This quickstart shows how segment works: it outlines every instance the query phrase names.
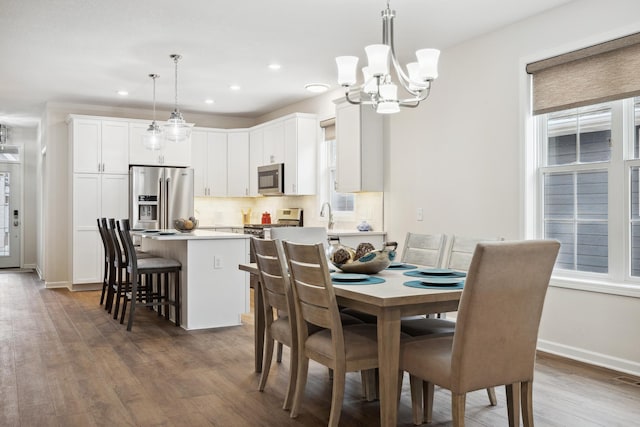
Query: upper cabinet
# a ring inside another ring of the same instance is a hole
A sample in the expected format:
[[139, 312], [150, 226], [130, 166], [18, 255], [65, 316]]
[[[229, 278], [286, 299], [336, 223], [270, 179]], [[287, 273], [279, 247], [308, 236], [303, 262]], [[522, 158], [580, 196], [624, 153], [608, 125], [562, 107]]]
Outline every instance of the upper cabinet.
[[250, 191], [249, 186], [249, 165], [250, 161], [249, 140], [249, 132], [245, 130], [231, 130], [227, 135], [227, 195], [230, 197], [243, 197], [248, 196]]
[[[191, 139], [180, 142], [165, 142], [165, 147], [161, 150], [150, 150], [144, 146], [143, 138], [150, 123], [140, 122], [140, 123], [130, 123], [129, 163], [136, 165], [161, 166], [191, 166]], [[160, 127], [163, 124], [159, 123]]]
[[72, 149], [73, 172], [78, 173], [127, 173], [129, 164], [128, 148], [129, 140], [129, 134], [128, 123], [124, 121], [113, 121], [70, 116], [70, 133]]
[[383, 116], [368, 106], [355, 105], [344, 102], [336, 105], [336, 191], [344, 193], [349, 192], [379, 192], [383, 190]]
[[244, 130], [205, 129], [198, 128], [192, 132], [192, 157], [191, 162], [194, 170], [195, 196], [232, 197], [244, 197], [249, 195], [249, 132]]
[[319, 127], [316, 115], [312, 114], [295, 113], [257, 126], [251, 129], [249, 137], [249, 196], [258, 196], [257, 183], [257, 166], [279, 163], [284, 163], [285, 181], [285, 195], [314, 195], [317, 190], [317, 153], [318, 131]]
[[318, 124], [317, 119], [315, 115], [296, 115], [298, 116], [289, 118], [284, 121], [284, 151], [285, 194], [292, 195], [312, 195], [316, 193], [317, 185], [317, 156]]

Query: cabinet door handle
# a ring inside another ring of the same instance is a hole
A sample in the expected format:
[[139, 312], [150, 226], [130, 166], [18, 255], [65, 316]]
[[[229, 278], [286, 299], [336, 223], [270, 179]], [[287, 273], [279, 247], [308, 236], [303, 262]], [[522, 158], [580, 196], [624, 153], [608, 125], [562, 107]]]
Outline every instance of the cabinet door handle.
[[102, 171], [101, 170], [101, 163], [98, 163], [98, 172]]

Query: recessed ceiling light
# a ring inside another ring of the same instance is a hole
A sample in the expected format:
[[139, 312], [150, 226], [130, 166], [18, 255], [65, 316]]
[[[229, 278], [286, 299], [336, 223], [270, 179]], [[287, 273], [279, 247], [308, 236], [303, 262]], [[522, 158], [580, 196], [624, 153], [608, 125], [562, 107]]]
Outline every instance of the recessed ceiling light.
[[212, 99], [206, 99], [204, 102], [207, 104], [214, 104], [214, 100]]
[[268, 68], [272, 70], [277, 70], [281, 69], [281, 65], [276, 63], [272, 63], [268, 65]]
[[320, 83], [313, 83], [305, 85], [305, 89], [311, 92], [316, 93], [322, 93], [327, 91], [329, 87], [329, 85]]
[[231, 85], [230, 84], [229, 89], [230, 89], [234, 91], [240, 90], [242, 88], [239, 85], [235, 84]]
[[118, 95], [123, 96], [127, 96], [129, 94], [128, 91], [124, 90], [118, 90], [117, 93]]

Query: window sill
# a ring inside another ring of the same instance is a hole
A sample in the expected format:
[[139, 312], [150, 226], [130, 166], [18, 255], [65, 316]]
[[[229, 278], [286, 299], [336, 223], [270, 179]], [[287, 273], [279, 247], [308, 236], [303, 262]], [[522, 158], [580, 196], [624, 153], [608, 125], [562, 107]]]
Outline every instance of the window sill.
[[640, 298], [640, 285], [634, 284], [633, 285], [629, 284], [617, 283], [601, 280], [570, 278], [566, 277], [552, 276], [550, 283], [551, 287], [570, 289], [614, 295], [630, 297], [636, 298]]

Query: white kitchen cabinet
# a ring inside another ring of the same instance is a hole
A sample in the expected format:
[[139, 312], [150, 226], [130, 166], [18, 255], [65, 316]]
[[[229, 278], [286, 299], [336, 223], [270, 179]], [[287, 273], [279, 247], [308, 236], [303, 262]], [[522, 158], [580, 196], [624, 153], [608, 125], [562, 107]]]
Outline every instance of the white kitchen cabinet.
[[129, 164], [128, 148], [129, 144], [129, 136], [128, 123], [124, 121], [114, 121], [71, 116], [69, 122], [69, 134], [71, 138], [73, 169], [74, 173], [127, 173]]
[[316, 194], [317, 188], [317, 152], [318, 124], [316, 115], [303, 115], [299, 114], [294, 117], [288, 118], [284, 121], [285, 163], [284, 174], [285, 172], [285, 194], [290, 195], [311, 195]]
[[92, 283], [101, 283], [103, 278], [104, 258], [103, 247], [97, 226], [97, 218], [113, 218], [117, 220], [128, 217], [128, 174], [113, 174], [77, 173], [73, 175], [72, 210], [72, 276], [73, 284]]
[[383, 190], [383, 116], [368, 106], [355, 105], [344, 102], [336, 105], [336, 145], [337, 149], [336, 162], [336, 190], [343, 193], [352, 192], [378, 192]]
[[271, 122], [270, 122], [263, 126], [263, 165], [278, 163], [284, 163], [285, 161], [284, 123], [282, 120], [276, 120]]
[[249, 134], [249, 196], [253, 197], [258, 196], [258, 185], [257, 168], [263, 164], [263, 140], [264, 132], [261, 127], [252, 129]]
[[244, 197], [249, 195], [249, 131], [230, 130], [227, 135], [227, 193], [228, 197]]
[[191, 161], [194, 171], [194, 195], [197, 197], [206, 196], [227, 197], [227, 133], [223, 130], [211, 131], [209, 130], [199, 129], [193, 131], [191, 136], [192, 140], [192, 157]]
[[[151, 150], [145, 147], [143, 138], [149, 125], [147, 122], [131, 123], [130, 124], [129, 163], [134, 165], [157, 166], [181, 166], [186, 167], [191, 166], [191, 140], [176, 142], [165, 141], [165, 145], [163, 149], [159, 150]], [[158, 126], [163, 126], [160, 122]]]

